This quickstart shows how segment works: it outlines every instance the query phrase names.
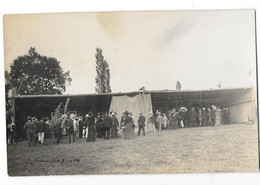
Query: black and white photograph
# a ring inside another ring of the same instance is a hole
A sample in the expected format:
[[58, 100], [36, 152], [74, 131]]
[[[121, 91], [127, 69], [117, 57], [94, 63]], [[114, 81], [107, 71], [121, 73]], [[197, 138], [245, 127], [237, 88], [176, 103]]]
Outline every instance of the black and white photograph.
[[252, 9], [241, 9], [239, 10], [195, 10], [127, 11], [66, 13], [7, 14], [3, 16], [4, 35], [4, 53], [7, 171], [9, 176], [98, 175], [202, 173], [237, 172], [259, 172], [258, 133], [257, 66], [256, 43], [256, 11]]

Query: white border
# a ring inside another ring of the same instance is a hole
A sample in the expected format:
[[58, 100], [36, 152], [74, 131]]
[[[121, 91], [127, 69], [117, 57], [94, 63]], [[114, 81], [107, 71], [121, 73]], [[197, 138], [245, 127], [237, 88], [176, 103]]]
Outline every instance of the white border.
[[[139, 0], [130, 0], [126, 1], [122, 0], [103, 0], [87, 1], [81, 0], [65, 1], [43, 0], [39, 1], [35, 0], [2, 0], [0, 3], [0, 11], [3, 19], [3, 14], [34, 13], [47, 13], [70, 12], [85, 12], [108, 11], [125, 11], [148, 10], [192, 10], [215, 9], [256, 9], [256, 18], [258, 27], [257, 31], [259, 34], [260, 16], [260, 0], [217, 0], [213, 1], [207, 0], [160, 0], [156, 1], [152, 0], [143, 1]], [[0, 144], [1, 148], [0, 153], [0, 184], [35, 184], [39, 185], [44, 184], [53, 184], [57, 185], [62, 184], [99, 184], [103, 183], [107, 185], [110, 184], [166, 184], [210, 184], [214, 185], [219, 184], [234, 184], [239, 185], [245, 184], [249, 185], [254, 184], [260, 184], [260, 173], [226, 173], [204, 174], [184, 174], [162, 175], [125, 175], [116, 176], [112, 175], [104, 176], [67, 176], [57, 177], [53, 176], [49, 177], [21, 177], [11, 178], [7, 176], [6, 161], [5, 125], [4, 122], [5, 117], [4, 100], [4, 88], [1, 88], [0, 89], [1, 96], [0, 107], [2, 121], [0, 125]], [[0, 32], [0, 49], [2, 56], [4, 55], [3, 44], [3, 24], [2, 22]], [[1, 75], [0, 86], [4, 87], [4, 71], [3, 57], [1, 57], [2, 61], [0, 67]]]

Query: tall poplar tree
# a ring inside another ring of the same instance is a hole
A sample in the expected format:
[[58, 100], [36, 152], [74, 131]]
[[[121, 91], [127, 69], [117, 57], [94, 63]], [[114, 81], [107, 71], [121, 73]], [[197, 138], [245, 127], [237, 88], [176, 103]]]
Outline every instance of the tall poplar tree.
[[110, 72], [109, 65], [105, 59], [104, 61], [104, 56], [102, 55], [102, 51], [100, 48], [96, 48], [97, 53], [96, 54], [96, 69], [97, 75], [95, 79], [96, 83], [95, 91], [98, 93], [108, 93], [112, 92], [110, 85]]

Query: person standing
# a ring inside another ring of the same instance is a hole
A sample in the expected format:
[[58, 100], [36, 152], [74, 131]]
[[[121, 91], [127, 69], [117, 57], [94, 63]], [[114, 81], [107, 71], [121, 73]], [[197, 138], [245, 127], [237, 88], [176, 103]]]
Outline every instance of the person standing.
[[83, 118], [82, 116], [79, 116], [78, 122], [79, 134], [79, 138], [81, 139], [83, 135], [83, 120], [82, 122]]
[[78, 119], [75, 114], [72, 119], [73, 119], [73, 127], [75, 138], [77, 138], [77, 142], [79, 139], [79, 130]]
[[86, 142], [94, 142], [95, 140], [96, 135], [95, 124], [95, 119], [94, 115], [92, 111], [91, 111], [88, 113], [89, 117], [87, 121], [88, 134], [87, 137]]
[[230, 124], [230, 118], [231, 114], [228, 108], [226, 108], [225, 110], [226, 114], [225, 112], [226, 116], [226, 124]]
[[131, 139], [135, 138], [134, 133], [134, 128], [133, 130], [134, 124], [133, 120], [131, 116], [129, 116], [129, 112], [127, 111], [125, 111], [125, 118], [124, 122], [125, 124], [124, 133], [125, 139]]
[[103, 122], [103, 118], [101, 117], [101, 113], [98, 113], [96, 122], [96, 126], [97, 138], [102, 138], [103, 136], [102, 130]]
[[173, 115], [174, 115], [172, 111], [168, 111], [168, 118], [169, 122], [168, 125], [168, 129], [171, 130], [173, 129], [173, 123], [174, 125], [173, 121], [174, 122], [173, 118], [174, 120]]
[[213, 105], [212, 104], [211, 108], [212, 106], [210, 114], [211, 118], [211, 123], [212, 121], [211, 126], [215, 126], [216, 118], [216, 113], [215, 115], [216, 109], [217, 108]]
[[158, 125], [158, 129], [161, 130], [163, 123], [163, 117], [161, 116], [161, 112], [158, 112], [158, 116], [156, 117], [156, 121]]
[[178, 111], [174, 108], [173, 113], [174, 113], [173, 116], [173, 128], [171, 129], [175, 129], [179, 128], [180, 125], [179, 125], [181, 118], [180, 120], [180, 115]]
[[108, 112], [107, 110], [104, 117], [103, 128], [104, 140], [109, 140], [110, 132], [110, 130], [112, 126], [112, 120], [110, 116], [109, 117]]
[[143, 113], [139, 113], [139, 117], [137, 123], [138, 121], [138, 127], [139, 125], [138, 132], [138, 137], [140, 134], [141, 129], [143, 133], [143, 136], [145, 136], [145, 122], [146, 120], [144, 116], [143, 117]]
[[163, 128], [166, 129], [168, 128], [168, 119], [165, 113], [163, 115]]
[[35, 145], [35, 135], [34, 135], [36, 128], [35, 124], [32, 120], [31, 117], [27, 117], [27, 121], [24, 125], [23, 129], [26, 131], [28, 141], [28, 145], [30, 148], [32, 143], [34, 147]]
[[54, 137], [54, 143], [58, 144], [60, 140], [62, 129], [62, 123], [63, 119], [61, 118], [60, 117], [56, 123], [55, 122], [52, 128], [52, 130]]
[[201, 128], [202, 125], [203, 117], [201, 108], [199, 108], [198, 113], [198, 119], [199, 125]]
[[118, 138], [118, 133], [117, 132], [119, 125], [118, 118], [117, 120], [116, 113], [114, 112], [110, 115], [112, 115], [112, 119], [111, 117], [112, 121], [111, 136], [111, 138]]
[[156, 120], [156, 119], [154, 115], [153, 116], [153, 112], [150, 112], [149, 117], [149, 129], [151, 129], [155, 134], [156, 130], [156, 126], [155, 128]]
[[36, 129], [38, 133], [38, 140], [39, 144], [43, 144], [44, 143], [44, 139], [45, 131], [46, 130], [45, 127], [44, 118], [41, 118], [36, 127]]
[[65, 123], [67, 132], [68, 133], [69, 143], [71, 143], [71, 136], [74, 144], [75, 143], [75, 139], [74, 126], [72, 118], [75, 116], [73, 114], [69, 114], [71, 115], [67, 118]]
[[202, 112], [202, 126], [207, 126], [207, 120], [208, 116], [207, 115], [206, 109], [207, 108], [203, 107]]
[[218, 106], [215, 112], [215, 125], [213, 126], [217, 126], [221, 125], [221, 110]]
[[10, 136], [11, 136], [10, 139], [10, 144], [13, 145], [15, 143], [17, 146], [17, 128], [15, 124], [15, 123], [12, 122], [10, 126], [10, 133], [11, 131]]
[[196, 127], [197, 125], [198, 116], [197, 112], [196, 112], [194, 107], [192, 107], [190, 112], [189, 113], [189, 118], [190, 126], [192, 127]]
[[38, 141], [39, 143], [38, 136], [38, 130], [37, 130], [39, 122], [37, 118], [36, 117], [32, 117], [32, 122], [33, 122], [35, 126], [34, 137], [36, 143]]

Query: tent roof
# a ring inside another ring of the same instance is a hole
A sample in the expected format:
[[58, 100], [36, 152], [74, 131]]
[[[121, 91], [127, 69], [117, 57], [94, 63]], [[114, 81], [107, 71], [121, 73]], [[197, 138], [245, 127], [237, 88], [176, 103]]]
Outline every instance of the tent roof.
[[[253, 89], [253, 87], [241, 87], [239, 88], [232, 88], [218, 89], [214, 89], [194, 90], [167, 90], [169, 89], [161, 90], [145, 90], [145, 93], [148, 94], [152, 94], [156, 95], [157, 94], [169, 94], [167, 93], [180, 94], [178, 93], [190, 95], [193, 94], [201, 93], [205, 95], [214, 95], [218, 94], [225, 95], [237, 92], [241, 92], [240, 91]], [[109, 96], [128, 95], [135, 95], [139, 93], [139, 91], [133, 91], [131, 92], [126, 92], [106, 93], [102, 93], [82, 94], [74, 94], [46, 95], [20, 95], [14, 96], [15, 99], [32, 98], [38, 98], [57, 97], [61, 98], [72, 97], [93, 96]]]

